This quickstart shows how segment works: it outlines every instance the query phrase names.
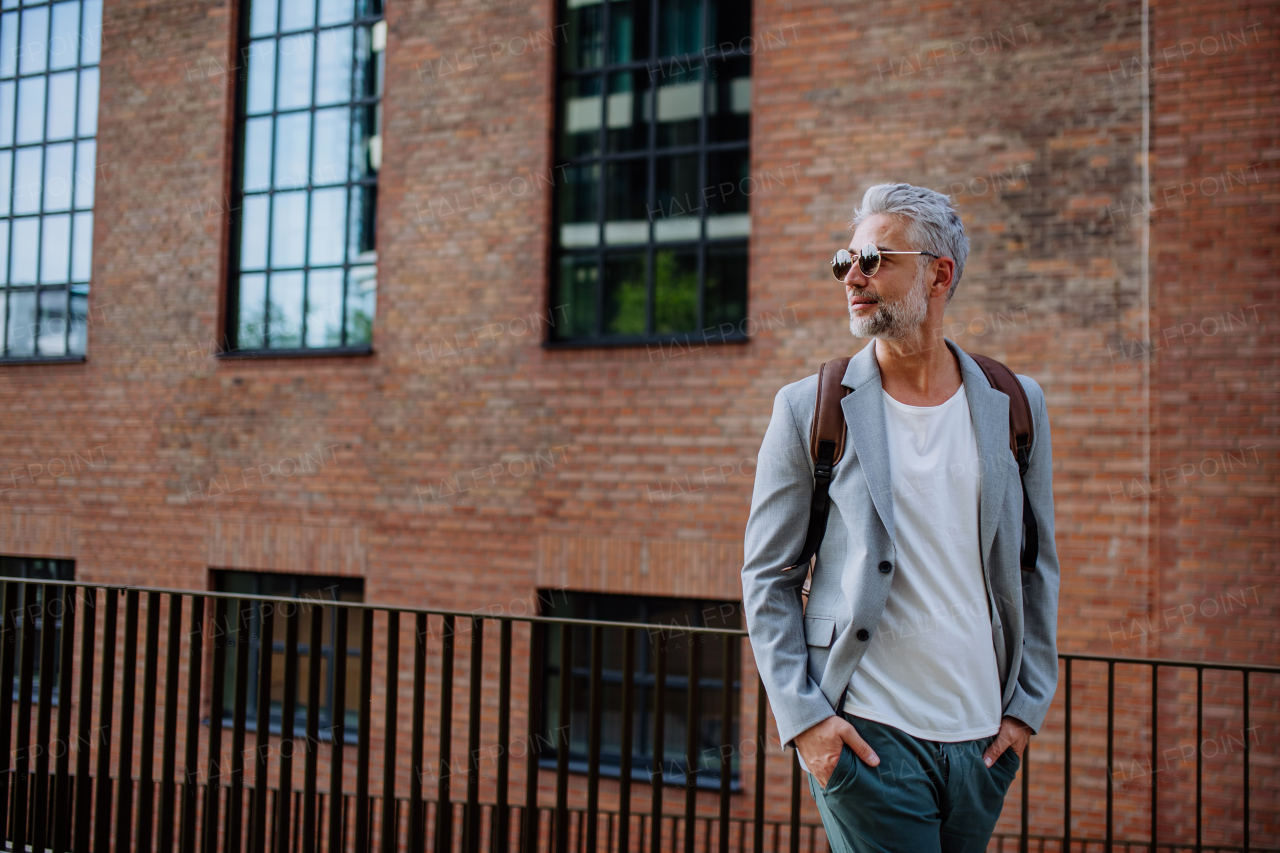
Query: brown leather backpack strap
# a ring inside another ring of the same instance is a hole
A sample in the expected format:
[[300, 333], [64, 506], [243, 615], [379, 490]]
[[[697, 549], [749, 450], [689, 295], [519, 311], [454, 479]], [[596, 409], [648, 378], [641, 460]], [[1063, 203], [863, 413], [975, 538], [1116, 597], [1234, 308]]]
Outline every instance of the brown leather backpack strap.
[[1034, 441], [1034, 430], [1030, 405], [1025, 390], [1012, 371], [1001, 362], [980, 354], [968, 353], [982, 369], [992, 387], [1009, 397], [1010, 448], [1019, 466], [1020, 474], [1025, 474], [1029, 463], [1030, 451]]
[[[1020, 478], [1026, 474], [1034, 438], [1034, 430], [1030, 405], [1024, 389], [1014, 373], [1004, 364], [992, 358], [973, 353], [967, 353], [979, 364], [991, 386], [1009, 397], [1009, 419], [1010, 449], [1018, 465]], [[1038, 557], [1038, 526], [1023, 482], [1023, 539], [1020, 552], [1020, 565], [1023, 571], [1034, 571]]]
[[[818, 549], [824, 536], [829, 509], [829, 485], [834, 475], [833, 468], [843, 455], [846, 430], [844, 415], [840, 402], [849, 391], [841, 383], [850, 358], [842, 357], [825, 363], [819, 368], [816, 404], [810, 430], [810, 450], [814, 465], [814, 486], [811, 499], [810, 514], [805, 540], [800, 553], [788, 566], [788, 570], [808, 565]], [[805, 588], [807, 593], [809, 579], [806, 575]]]
[[833, 442], [834, 452], [830, 464], [834, 466], [842, 457], [846, 433], [844, 416], [840, 401], [850, 392], [841, 383], [849, 362], [850, 357], [841, 357], [823, 364], [819, 369], [817, 398], [814, 416], [811, 422], [810, 451], [812, 459], [817, 463], [820, 457], [820, 442], [825, 440]]

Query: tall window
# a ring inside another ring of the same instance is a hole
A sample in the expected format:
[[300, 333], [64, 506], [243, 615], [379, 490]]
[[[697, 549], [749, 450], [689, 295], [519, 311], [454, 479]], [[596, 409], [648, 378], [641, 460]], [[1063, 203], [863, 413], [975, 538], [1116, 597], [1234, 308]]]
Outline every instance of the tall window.
[[[692, 636], [698, 642], [698, 739], [700, 743], [697, 786], [719, 788], [721, 744], [737, 744], [740, 714], [736, 709], [726, 737], [723, 715], [723, 641], [678, 631], [686, 627], [740, 628], [740, 604], [733, 602], [712, 601], [544, 590], [538, 593], [543, 616], [657, 624], [675, 629], [667, 635], [663, 752], [664, 783], [684, 785], [687, 771], [687, 705], [689, 688], [689, 644]], [[559, 704], [561, 676], [560, 628], [549, 626], [544, 650], [541, 754], [543, 763], [554, 766], [557, 740], [554, 734], [562, 725], [569, 724], [569, 769], [579, 772], [587, 771], [591, 658], [590, 628], [584, 626], [572, 628], [572, 705], [568, 719], [562, 722]], [[655, 764], [654, 691], [656, 679], [654, 635], [639, 630], [635, 642], [632, 778], [648, 780]], [[604, 629], [602, 640], [601, 775], [617, 777], [620, 773], [622, 708], [623, 644], [619, 629]], [[741, 686], [737, 671], [739, 639], [734, 638], [735, 670], [731, 675], [732, 707], [738, 709]], [[737, 749], [733, 753], [730, 784], [737, 787]]]
[[751, 4], [742, 0], [558, 0], [568, 42], [560, 53], [558, 80], [557, 187], [553, 302], [565, 320], [554, 328], [556, 339], [568, 342], [642, 342], [697, 335], [704, 339], [739, 339], [746, 310], [747, 239], [750, 231], [749, 131], [751, 88]]
[[[335, 653], [346, 656], [344, 703], [344, 742], [356, 742], [359, 718], [360, 650], [363, 611], [354, 608], [348, 611], [346, 647], [335, 650], [336, 626], [333, 608], [298, 606], [297, 678], [294, 732], [305, 731], [307, 713], [308, 677], [311, 654], [321, 655], [320, 703], [317, 717], [322, 739], [333, 724]], [[363, 581], [358, 578], [294, 575], [277, 573], [218, 570], [214, 572], [215, 588], [221, 592], [309, 599], [317, 601], [363, 601]], [[272, 620], [272, 673], [269, 727], [272, 733], [280, 733], [284, 692], [284, 655], [286, 648], [286, 613], [273, 606], [264, 617]], [[246, 714], [247, 728], [256, 731], [258, 702], [258, 669], [264, 609], [254, 602], [247, 627], [248, 649], [248, 666]], [[224, 725], [233, 725], [236, 664], [236, 644], [242, 635], [234, 605], [228, 603], [229, 641], [225, 658]], [[312, 618], [322, 617], [322, 646], [313, 650], [309, 644]]]
[[[59, 693], [62, 620], [67, 611], [68, 599], [75, 595], [75, 589], [67, 587], [54, 587], [55, 593], [50, 606], [52, 618], [47, 620], [43, 617], [46, 587], [38, 582], [46, 580], [74, 581], [74, 560], [66, 560], [23, 557], [0, 556], [0, 578], [10, 580], [24, 580], [32, 582], [36, 607], [31, 613], [32, 620], [30, 634], [33, 664], [32, 701], [38, 700], [41, 680], [42, 632], [47, 628], [53, 630], [53, 675], [52, 696], [55, 704]], [[11, 627], [15, 636], [13, 694], [16, 700], [20, 695], [20, 670], [23, 652], [22, 629], [27, 613], [20, 600], [11, 603], [4, 618], [13, 620]]]
[[386, 33], [382, 0], [244, 0], [241, 64], [245, 70], [239, 93], [237, 188], [240, 214], [235, 223], [227, 335], [230, 348], [245, 351], [364, 351], [371, 345], [376, 285], [375, 211], [381, 152], [381, 111]]
[[0, 359], [13, 360], [80, 358], [85, 354], [87, 301], [90, 280], [102, 2], [98, 0], [34, 1], [2, 0], [0, 16], [0, 337]]

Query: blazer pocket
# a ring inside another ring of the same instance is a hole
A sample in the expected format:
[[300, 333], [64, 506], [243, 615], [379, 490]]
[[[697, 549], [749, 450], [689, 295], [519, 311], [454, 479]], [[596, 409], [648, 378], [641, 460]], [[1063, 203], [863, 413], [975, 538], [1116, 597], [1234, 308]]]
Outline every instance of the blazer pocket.
[[804, 616], [804, 623], [805, 637], [807, 645], [818, 647], [827, 647], [831, 645], [835, 627], [835, 619], [830, 617], [812, 616]]

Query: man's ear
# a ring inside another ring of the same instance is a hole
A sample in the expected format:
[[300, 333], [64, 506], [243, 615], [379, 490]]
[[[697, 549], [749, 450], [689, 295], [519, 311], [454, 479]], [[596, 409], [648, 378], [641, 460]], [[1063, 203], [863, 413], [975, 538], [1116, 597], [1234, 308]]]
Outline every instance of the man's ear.
[[934, 277], [930, 283], [930, 296], [944, 296], [950, 291], [955, 269], [955, 260], [945, 257], [937, 260], [937, 264]]

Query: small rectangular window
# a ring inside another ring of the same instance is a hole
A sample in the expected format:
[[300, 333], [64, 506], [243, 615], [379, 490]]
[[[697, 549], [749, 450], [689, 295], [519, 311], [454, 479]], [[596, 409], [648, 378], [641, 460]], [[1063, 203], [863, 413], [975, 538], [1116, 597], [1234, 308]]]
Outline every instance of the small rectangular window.
[[236, 178], [226, 337], [231, 350], [299, 353], [367, 351], [371, 345], [376, 296], [375, 216], [382, 147], [381, 130], [386, 34], [382, 0], [287, 0], [244, 0], [237, 121], [237, 174]]
[[[723, 641], [710, 635], [682, 633], [681, 628], [740, 628], [742, 606], [737, 602], [540, 590], [541, 616], [655, 624], [669, 627], [666, 657], [666, 686], [662, 768], [665, 783], [684, 786], [687, 772], [687, 716], [690, 638], [698, 641], [698, 737], [700, 758], [696, 769], [698, 787], [719, 788], [721, 744], [738, 744], [741, 694], [739, 637], [732, 636], [734, 669], [730, 676], [733, 714], [727, 738], [723, 718]], [[640, 630], [635, 642], [632, 779], [648, 781], [654, 766], [654, 691], [656, 680], [654, 634]], [[620, 776], [623, 666], [623, 641], [620, 629], [604, 629], [602, 639], [601, 776]], [[569, 716], [569, 768], [575, 772], [587, 772], [591, 659], [590, 627], [572, 627], [572, 706]], [[556, 733], [560, 726], [560, 628], [553, 625], [546, 628], [543, 665], [543, 706], [539, 749], [543, 766], [556, 766]], [[738, 750], [733, 749], [730, 788], [738, 790]]]
[[[337, 627], [333, 607], [298, 607], [298, 670], [294, 724], [294, 733], [305, 732], [307, 714], [308, 676], [311, 654], [321, 655], [320, 705], [317, 716], [321, 739], [328, 739], [334, 724], [334, 668], [339, 655], [345, 656], [344, 742], [356, 743], [359, 723], [360, 639], [365, 610], [354, 608], [348, 610], [346, 647], [335, 649]], [[308, 599], [320, 603], [328, 601], [363, 601], [363, 579], [357, 578], [226, 570], [214, 570], [215, 589], [220, 592]], [[270, 705], [270, 733], [280, 734], [285, 683], [282, 678], [286, 636], [286, 615], [274, 607], [265, 611], [271, 621], [273, 670]], [[254, 602], [248, 619], [248, 677], [246, 681], [246, 728], [256, 732], [258, 723], [258, 665], [264, 613], [261, 603]], [[237, 644], [242, 633], [233, 604], [227, 604], [229, 642], [225, 658], [223, 718], [226, 727], [234, 723]], [[310, 648], [311, 619], [321, 618], [322, 646], [317, 650]]]
[[[32, 612], [31, 636], [33, 665], [32, 702], [38, 701], [41, 679], [42, 632], [48, 627], [53, 628], [53, 675], [52, 696], [55, 705], [60, 691], [60, 664], [63, 615], [67, 612], [66, 597], [76, 595], [73, 587], [46, 587], [38, 582], [47, 580], [74, 581], [74, 560], [69, 560], [0, 556], [0, 578], [32, 581], [35, 608]], [[20, 696], [20, 669], [23, 653], [22, 628], [27, 612], [19, 600], [8, 604], [5, 620], [12, 618], [11, 627], [15, 633], [13, 698], [17, 700]], [[52, 624], [47, 626], [43, 617], [46, 589], [54, 590], [54, 597], [51, 601]]]

